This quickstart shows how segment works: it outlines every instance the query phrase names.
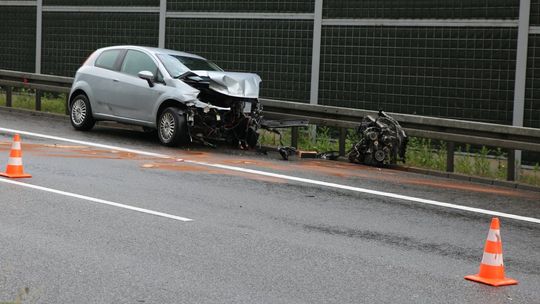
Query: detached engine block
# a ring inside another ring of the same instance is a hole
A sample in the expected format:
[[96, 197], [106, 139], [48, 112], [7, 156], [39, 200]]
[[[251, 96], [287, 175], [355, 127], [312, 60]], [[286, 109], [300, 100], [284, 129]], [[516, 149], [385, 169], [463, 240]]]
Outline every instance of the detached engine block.
[[379, 111], [377, 119], [367, 115], [362, 121], [360, 125], [357, 129], [357, 133], [359, 140], [349, 152], [348, 157], [351, 162], [362, 163], [374, 166], [381, 166], [391, 164], [396, 164], [398, 160], [405, 162], [405, 155], [408, 139], [403, 129], [396, 120], [389, 116], [384, 111]]

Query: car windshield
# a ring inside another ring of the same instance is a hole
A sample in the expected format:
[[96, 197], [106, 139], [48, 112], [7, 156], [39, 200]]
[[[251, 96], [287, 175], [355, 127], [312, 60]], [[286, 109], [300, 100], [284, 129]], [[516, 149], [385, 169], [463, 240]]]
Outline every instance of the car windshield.
[[173, 77], [177, 77], [189, 71], [195, 70], [214, 71], [222, 71], [222, 69], [214, 63], [210, 61], [203, 59], [185, 56], [162, 54], [157, 55], [161, 61], [170, 75]]

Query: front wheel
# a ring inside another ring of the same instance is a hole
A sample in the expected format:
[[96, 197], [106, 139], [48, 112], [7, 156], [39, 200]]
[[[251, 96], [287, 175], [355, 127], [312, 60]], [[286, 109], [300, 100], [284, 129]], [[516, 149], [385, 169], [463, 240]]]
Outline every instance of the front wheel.
[[159, 117], [158, 124], [158, 138], [162, 144], [171, 147], [186, 143], [188, 138], [187, 126], [185, 116], [181, 114], [179, 108], [169, 107], [163, 111]]
[[72, 126], [77, 130], [86, 131], [92, 129], [95, 124], [95, 120], [93, 118], [90, 104], [88, 99], [85, 95], [81, 94], [76, 96], [71, 104], [70, 111], [70, 118]]

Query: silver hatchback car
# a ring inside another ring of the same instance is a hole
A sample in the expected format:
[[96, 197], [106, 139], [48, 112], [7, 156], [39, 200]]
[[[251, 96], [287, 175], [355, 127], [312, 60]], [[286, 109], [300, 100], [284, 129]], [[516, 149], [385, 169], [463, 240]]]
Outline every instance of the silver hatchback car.
[[96, 121], [103, 120], [115, 121], [142, 126], [146, 130], [156, 130], [160, 141], [165, 145], [170, 146], [196, 141], [207, 143], [217, 140], [224, 141], [247, 148], [256, 147], [258, 140], [258, 131], [262, 117], [262, 107], [258, 101], [261, 78], [255, 74], [247, 73], [225, 72], [215, 64], [202, 57], [188, 53], [165, 49], [135, 46], [115, 46], [96, 50], [77, 71], [70, 94], [69, 101], [70, 116], [73, 127], [78, 130], [90, 130]]

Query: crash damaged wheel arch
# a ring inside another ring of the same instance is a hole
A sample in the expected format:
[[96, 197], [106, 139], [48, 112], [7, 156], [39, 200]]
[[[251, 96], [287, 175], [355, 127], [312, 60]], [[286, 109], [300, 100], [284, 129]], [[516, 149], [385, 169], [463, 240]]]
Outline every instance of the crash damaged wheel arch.
[[[255, 148], [258, 144], [258, 130], [261, 126], [262, 114], [262, 107], [258, 99], [261, 79], [258, 75], [250, 73], [226, 72], [201, 58], [170, 54], [158, 54], [157, 57], [161, 60], [171, 77], [171, 83], [173, 87], [177, 88], [170, 98], [161, 104], [156, 115], [158, 129], [160, 114], [169, 107], [177, 107], [184, 115], [188, 140], [213, 146], [217, 142], [225, 142], [246, 149]], [[205, 67], [212, 70], [190, 70], [184, 64], [191, 64], [195, 67]]]
[[[163, 113], [168, 110], [174, 109], [175, 113], [181, 117], [182, 123], [178, 127], [185, 131], [185, 135], [179, 140], [172, 144], [162, 137], [159, 137], [161, 143], [168, 146], [172, 146], [186, 144], [190, 142], [198, 142], [206, 145], [213, 146], [218, 142], [225, 142], [245, 149], [257, 147], [258, 141], [258, 131], [262, 117], [262, 108], [257, 99], [253, 100], [233, 100], [230, 107], [221, 107], [195, 100], [182, 102], [177, 100], [169, 99], [164, 101], [156, 112], [156, 127], [159, 136], [163, 128], [169, 127], [163, 120]], [[252, 108], [248, 113], [243, 111], [247, 108]]]
[[178, 107], [174, 106], [168, 106], [159, 113], [157, 124], [157, 134], [159, 139], [162, 144], [173, 147], [178, 145], [187, 143], [189, 138], [185, 115], [185, 112]]

